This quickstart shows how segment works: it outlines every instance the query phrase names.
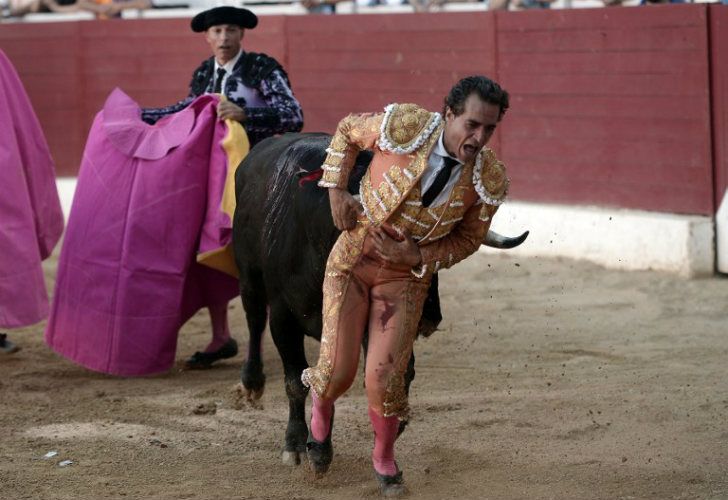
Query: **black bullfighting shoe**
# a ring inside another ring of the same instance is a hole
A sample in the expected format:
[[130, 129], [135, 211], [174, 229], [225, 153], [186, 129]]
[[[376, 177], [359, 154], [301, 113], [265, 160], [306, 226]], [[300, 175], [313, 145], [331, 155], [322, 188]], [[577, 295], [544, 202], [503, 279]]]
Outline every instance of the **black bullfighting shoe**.
[[308, 461], [312, 469], [317, 476], [321, 476], [327, 472], [332, 462], [333, 455], [332, 435], [335, 407], [332, 412], [328, 434], [323, 442], [315, 440], [310, 430], [308, 436], [306, 445]]
[[404, 496], [408, 491], [404, 485], [402, 471], [398, 469], [398, 472], [394, 475], [382, 475], [375, 471], [375, 475], [379, 483], [381, 496], [388, 498], [395, 498]]
[[16, 352], [20, 350], [18, 346], [9, 340], [7, 338], [7, 334], [0, 334], [0, 354], [11, 354]]
[[234, 338], [231, 337], [224, 345], [214, 352], [195, 352], [191, 357], [186, 360], [185, 365], [187, 369], [203, 369], [210, 368], [213, 363], [219, 360], [233, 357], [238, 354], [238, 345]]

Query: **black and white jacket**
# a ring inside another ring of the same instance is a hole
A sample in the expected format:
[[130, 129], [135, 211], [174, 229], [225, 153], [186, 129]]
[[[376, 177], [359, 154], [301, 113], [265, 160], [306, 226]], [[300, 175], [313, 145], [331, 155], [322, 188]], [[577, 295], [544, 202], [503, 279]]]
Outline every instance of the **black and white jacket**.
[[[300, 105], [293, 94], [287, 74], [275, 59], [267, 55], [250, 52], [243, 52], [226, 81], [223, 93], [229, 100], [243, 108], [247, 117], [243, 124], [252, 146], [263, 139], [276, 134], [301, 131], [303, 124], [303, 115]], [[215, 60], [211, 57], [203, 62], [194, 72], [190, 86], [190, 93], [186, 98], [173, 105], [160, 108], [145, 108], [142, 113], [142, 119], [151, 125], [164, 116], [180, 111], [189, 105], [196, 97], [213, 91], [215, 76]]]

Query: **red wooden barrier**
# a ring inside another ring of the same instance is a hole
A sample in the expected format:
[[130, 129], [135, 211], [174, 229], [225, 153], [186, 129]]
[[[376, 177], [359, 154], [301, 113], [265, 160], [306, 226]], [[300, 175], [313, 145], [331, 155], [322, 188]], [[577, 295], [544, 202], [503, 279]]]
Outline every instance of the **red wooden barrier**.
[[516, 196], [535, 201], [618, 206], [671, 212], [713, 214], [710, 138], [710, 111], [706, 9], [702, 6], [662, 6], [655, 8], [635, 8], [537, 12], [498, 16], [499, 76], [502, 84], [514, 95], [513, 110], [503, 134], [503, 155], [510, 170]]
[[[724, 189], [728, 180], [728, 119], [726, 115], [728, 59], [725, 27], [728, 7], [696, 5], [641, 8], [595, 9], [510, 13], [445, 13], [441, 14], [263, 17], [258, 29], [246, 32], [245, 49], [269, 53], [284, 63], [303, 106], [307, 131], [333, 131], [337, 121], [349, 112], [378, 110], [391, 101], [413, 101], [439, 111], [446, 91], [460, 77], [476, 73], [491, 75], [512, 93], [512, 106], [493, 144], [509, 166], [514, 198], [534, 201], [598, 205], [695, 214], [713, 214], [715, 209], [714, 163], [716, 182]], [[192, 70], [209, 52], [202, 36], [189, 31], [187, 19], [1, 25], [0, 45], [15, 63], [44, 126], [60, 175], [72, 175], [76, 170], [90, 122], [111, 88], [120, 86], [143, 106], [167, 105], [185, 96]]]
[[298, 96], [304, 109], [306, 130], [331, 132], [341, 118], [352, 112], [377, 111], [392, 102], [415, 102], [434, 110], [440, 110], [446, 93], [459, 78], [475, 73], [496, 75], [494, 16], [483, 13], [467, 14], [360, 15], [352, 16], [310, 16], [289, 18], [287, 36], [289, 47], [289, 70]]
[[[60, 175], [73, 175], [77, 172], [89, 127], [108, 94], [116, 87], [121, 88], [143, 106], [161, 106], [171, 104], [185, 97], [192, 72], [210, 53], [203, 36], [190, 31], [188, 19], [162, 19], [158, 20], [96, 21], [0, 25], [0, 45], [13, 62], [21, 77], [41, 121]], [[284, 25], [285, 17], [262, 17], [261, 28], [245, 33], [245, 43], [253, 50], [266, 52], [282, 62], [286, 61]]]
[[715, 176], [715, 207], [719, 207], [728, 188], [728, 7], [724, 6], [712, 5], [709, 10], [710, 16], [710, 22], [712, 74], [711, 88], [712, 96], [713, 122], [713, 137]]

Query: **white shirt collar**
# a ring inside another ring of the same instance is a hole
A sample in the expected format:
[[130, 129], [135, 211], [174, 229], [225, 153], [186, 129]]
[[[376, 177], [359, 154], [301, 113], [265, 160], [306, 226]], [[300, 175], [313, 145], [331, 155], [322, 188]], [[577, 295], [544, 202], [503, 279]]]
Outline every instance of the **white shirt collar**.
[[227, 75], [231, 74], [233, 69], [242, 55], [243, 51], [241, 47], [236, 56], [230, 60], [225, 64], [221, 66], [215, 58], [215, 72], [221, 67], [225, 69]]
[[434, 153], [443, 158], [450, 157], [458, 161], [458, 164], [462, 164], [458, 159], [451, 156], [447, 151], [444, 145], [444, 129], [441, 133], [437, 143], [433, 151]]

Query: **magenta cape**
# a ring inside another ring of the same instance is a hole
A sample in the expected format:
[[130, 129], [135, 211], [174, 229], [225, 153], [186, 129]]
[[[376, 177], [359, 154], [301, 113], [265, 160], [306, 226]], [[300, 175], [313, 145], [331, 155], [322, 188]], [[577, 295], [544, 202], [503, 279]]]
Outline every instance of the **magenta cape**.
[[168, 370], [174, 362], [178, 330], [200, 307], [226, 302], [237, 295], [237, 281], [232, 277], [196, 263], [196, 255], [211, 248], [211, 239], [230, 239], [230, 218], [219, 209], [227, 171], [227, 155], [221, 144], [227, 130], [226, 125], [216, 119], [215, 109], [219, 98], [210, 94], [199, 97], [185, 110], [165, 118], [152, 126], [141, 121], [141, 109], [118, 88], [109, 97], [94, 121], [87, 142], [59, 262], [55, 294], [45, 340], [56, 352], [92, 370], [124, 376], [144, 375]]
[[63, 217], [55, 182], [54, 166], [45, 138], [27, 95], [17, 74], [4, 53], [0, 49], [0, 193], [0, 297], [0, 327], [10, 328], [31, 325], [43, 319], [48, 315], [48, 301], [41, 262], [50, 255], [63, 230]]

